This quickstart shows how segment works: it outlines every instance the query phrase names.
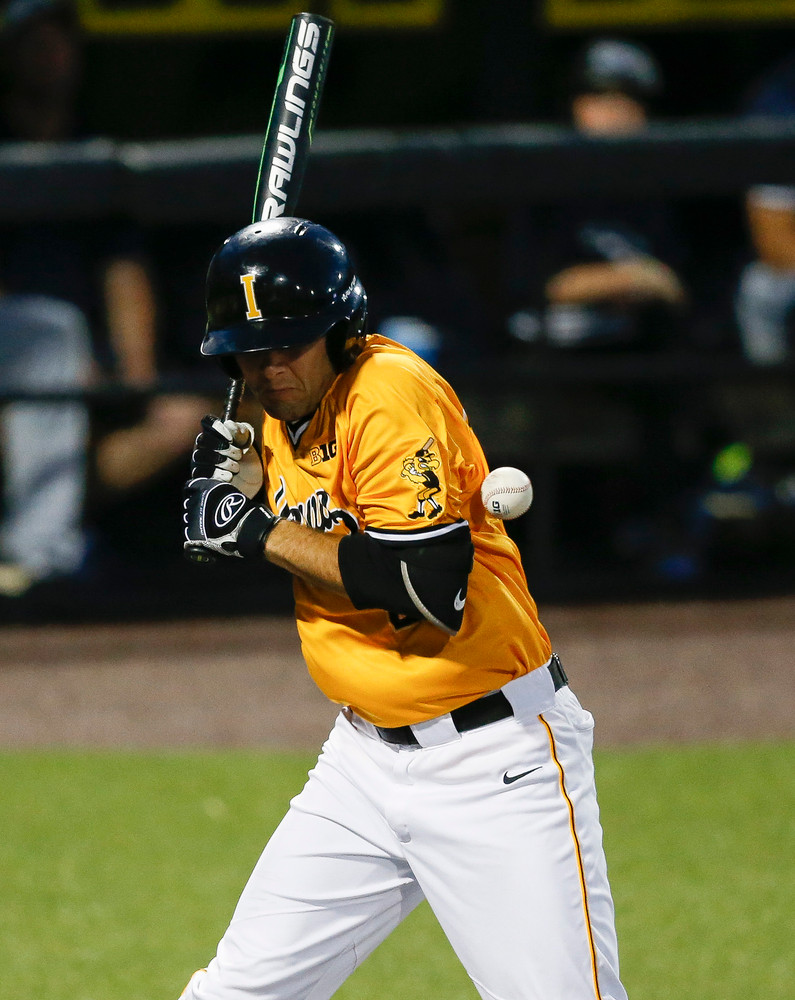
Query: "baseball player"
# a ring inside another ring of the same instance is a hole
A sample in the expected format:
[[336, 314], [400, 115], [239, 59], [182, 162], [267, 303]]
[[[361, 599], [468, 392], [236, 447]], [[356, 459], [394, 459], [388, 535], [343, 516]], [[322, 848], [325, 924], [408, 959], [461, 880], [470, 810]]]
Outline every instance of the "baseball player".
[[490, 1000], [626, 1000], [619, 974], [612, 899], [607, 877], [591, 758], [593, 721], [572, 692], [528, 591], [517, 548], [480, 500], [480, 486], [489, 468], [454, 390], [408, 348], [366, 331], [367, 298], [343, 244], [324, 227], [301, 219], [284, 218], [250, 225], [227, 240], [210, 263], [207, 282], [208, 325], [201, 351], [244, 380], [263, 407], [261, 459], [249, 425], [205, 416], [185, 493], [186, 546], [231, 558], [269, 561], [293, 574], [298, 630], [309, 671], [320, 689], [342, 709], [309, 779], [262, 853], [209, 967], [194, 974], [182, 995], [188, 1000], [321, 1000], [328, 997], [419, 902], [426, 898], [481, 997]]

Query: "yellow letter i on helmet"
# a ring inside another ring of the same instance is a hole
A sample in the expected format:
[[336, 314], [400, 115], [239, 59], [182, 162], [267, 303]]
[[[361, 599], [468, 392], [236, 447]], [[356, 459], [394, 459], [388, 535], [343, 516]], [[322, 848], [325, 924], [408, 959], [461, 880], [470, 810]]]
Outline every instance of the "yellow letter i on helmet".
[[262, 318], [262, 314], [257, 305], [254, 292], [254, 285], [255, 275], [251, 274], [245, 274], [240, 276], [240, 281], [243, 286], [247, 308], [246, 318], [250, 320]]

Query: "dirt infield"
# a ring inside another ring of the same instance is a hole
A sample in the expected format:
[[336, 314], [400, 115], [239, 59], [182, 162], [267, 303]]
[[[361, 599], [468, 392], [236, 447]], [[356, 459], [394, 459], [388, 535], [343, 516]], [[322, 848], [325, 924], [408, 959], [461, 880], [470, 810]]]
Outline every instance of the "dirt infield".
[[[238, 620], [115, 625], [10, 627], [0, 630], [0, 746], [182, 747], [197, 746], [316, 748], [337, 712], [313, 686], [302, 663], [293, 621], [283, 618], [242, 618]], [[582, 703], [595, 713], [599, 745], [795, 737], [795, 596], [758, 600], [542, 608], [542, 617]]]

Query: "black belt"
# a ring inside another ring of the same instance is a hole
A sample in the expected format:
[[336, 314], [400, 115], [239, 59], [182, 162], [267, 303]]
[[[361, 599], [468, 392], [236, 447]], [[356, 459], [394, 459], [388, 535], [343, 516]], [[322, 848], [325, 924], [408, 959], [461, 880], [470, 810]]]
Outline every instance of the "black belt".
[[[513, 708], [503, 692], [497, 691], [453, 710], [449, 713], [456, 730], [461, 733], [479, 728], [483, 726], [513, 716]], [[391, 728], [375, 727], [384, 741], [392, 744], [406, 746], [421, 746], [410, 725]], [[551, 659], [546, 666], [552, 678], [555, 692], [568, 684], [568, 679], [557, 654], [553, 654]]]

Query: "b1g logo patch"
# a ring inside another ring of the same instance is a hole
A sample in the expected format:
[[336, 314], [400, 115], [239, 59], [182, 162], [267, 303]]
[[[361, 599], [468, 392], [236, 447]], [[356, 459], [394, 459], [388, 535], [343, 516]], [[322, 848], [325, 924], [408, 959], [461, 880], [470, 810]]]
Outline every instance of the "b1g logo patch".
[[411, 519], [425, 517], [431, 520], [444, 510], [433, 498], [441, 492], [441, 485], [436, 471], [440, 468], [441, 463], [431, 448], [435, 440], [431, 436], [425, 444], [412, 455], [403, 459], [401, 477], [407, 479], [418, 488], [417, 508], [407, 515]]
[[330, 460], [336, 456], [337, 452], [337, 443], [335, 439], [331, 441], [323, 443], [311, 448], [310, 453], [311, 465], [314, 466]]

